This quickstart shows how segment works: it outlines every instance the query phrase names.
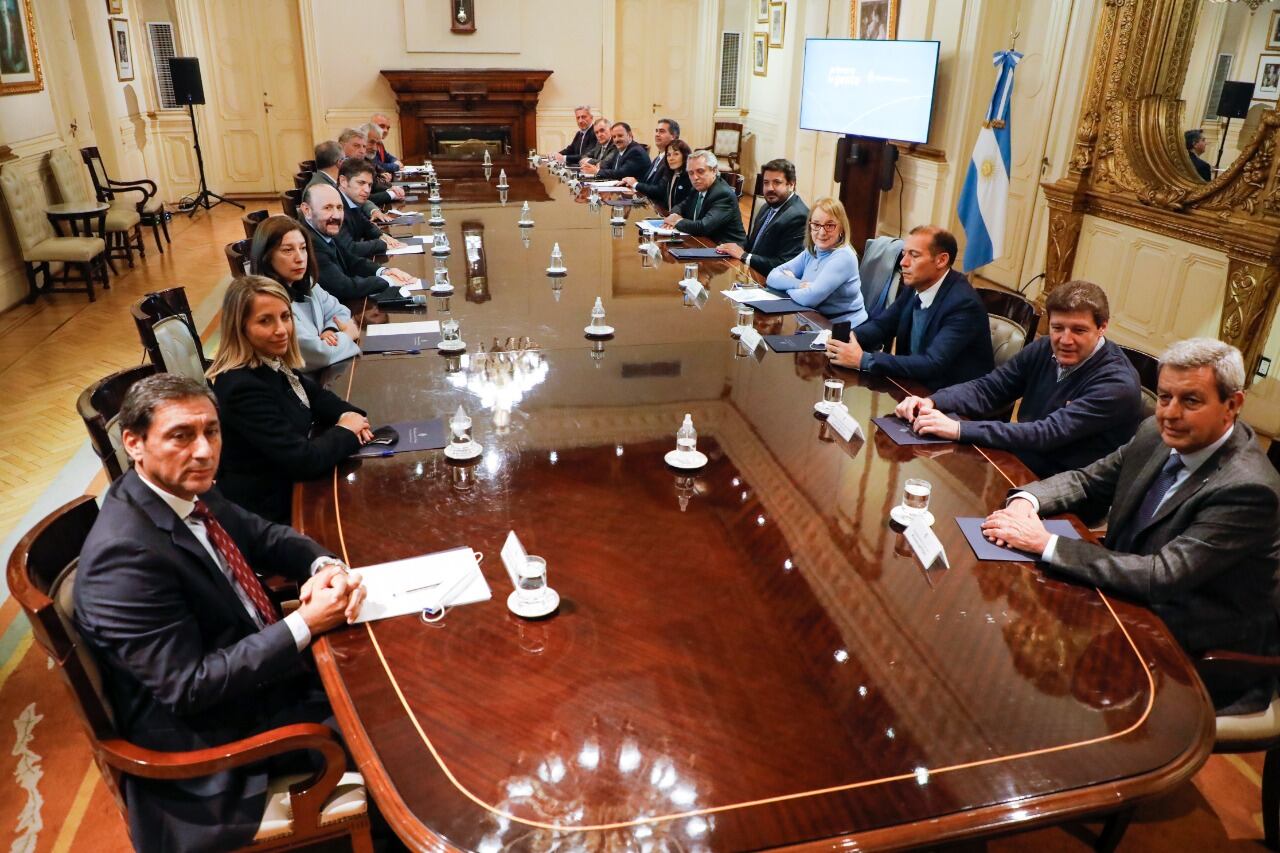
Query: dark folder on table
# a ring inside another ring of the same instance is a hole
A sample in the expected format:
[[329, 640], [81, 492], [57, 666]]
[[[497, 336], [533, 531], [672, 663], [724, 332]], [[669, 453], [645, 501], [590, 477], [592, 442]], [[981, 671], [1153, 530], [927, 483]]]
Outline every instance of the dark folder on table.
[[810, 345], [817, 338], [817, 333], [803, 333], [792, 335], [764, 335], [764, 341], [774, 352], [783, 353], [816, 351], [820, 352], [824, 350], [813, 350]]
[[719, 252], [714, 248], [674, 248], [669, 250], [671, 257], [677, 260], [685, 261], [692, 260], [726, 260], [728, 256]]
[[915, 433], [908, 422], [895, 415], [888, 415], [872, 419], [872, 422], [892, 440], [899, 445], [914, 445], [948, 443], [953, 443], [949, 440], [935, 436], [926, 436]]
[[353, 456], [363, 458], [388, 456], [396, 453], [440, 449], [446, 445], [448, 439], [443, 419], [436, 419], [404, 422], [389, 424], [398, 434], [398, 439], [394, 445], [389, 446], [370, 444], [363, 446]]
[[362, 343], [362, 351], [366, 354], [407, 351], [411, 350], [424, 351], [436, 349], [441, 339], [440, 332], [425, 332], [423, 333], [375, 335], [366, 335]]
[[758, 313], [770, 315], [793, 313], [809, 310], [790, 299], [782, 298], [774, 300], [764, 300], [749, 302], [750, 306]]
[[[987, 561], [1035, 562], [1039, 558], [1011, 548], [999, 546], [987, 539], [981, 532], [981, 525], [985, 519], [980, 517], [956, 517], [956, 521], [978, 560]], [[1058, 519], [1044, 520], [1044, 524], [1048, 532], [1065, 538], [1078, 539], [1082, 538], [1069, 521]]]

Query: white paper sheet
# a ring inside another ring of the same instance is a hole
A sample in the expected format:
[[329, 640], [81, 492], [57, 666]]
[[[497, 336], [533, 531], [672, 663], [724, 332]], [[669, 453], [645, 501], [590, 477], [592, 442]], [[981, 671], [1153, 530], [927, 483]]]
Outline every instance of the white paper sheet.
[[661, 236], [672, 236], [682, 233], [675, 229], [662, 226], [663, 220], [641, 220], [636, 222], [636, 225], [643, 231]]
[[420, 611], [427, 605], [439, 603], [440, 596], [469, 576], [469, 581], [444, 604], [451, 607], [491, 599], [491, 592], [472, 550], [466, 546], [446, 551], [360, 568], [367, 595], [356, 622], [361, 623]]
[[749, 303], [778, 300], [780, 297], [762, 288], [748, 288], [742, 289], [724, 290], [720, 291], [721, 294], [738, 303]]
[[436, 333], [440, 332], [440, 321], [417, 321], [416, 322], [371, 324], [365, 329], [366, 336]]
[[389, 256], [420, 254], [424, 253], [424, 245], [420, 243], [418, 244], [411, 244], [396, 248], [387, 249], [385, 253]]

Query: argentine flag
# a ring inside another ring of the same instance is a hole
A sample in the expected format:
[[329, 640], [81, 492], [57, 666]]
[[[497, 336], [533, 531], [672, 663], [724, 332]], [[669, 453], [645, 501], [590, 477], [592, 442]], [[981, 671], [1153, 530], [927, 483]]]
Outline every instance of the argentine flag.
[[960, 195], [957, 212], [966, 234], [966, 245], [962, 268], [967, 273], [1003, 255], [1010, 166], [1010, 104], [1014, 78], [1014, 70], [1023, 55], [1013, 50], [995, 52], [992, 63], [998, 68], [998, 76], [989, 109], [975, 144], [965, 182]]

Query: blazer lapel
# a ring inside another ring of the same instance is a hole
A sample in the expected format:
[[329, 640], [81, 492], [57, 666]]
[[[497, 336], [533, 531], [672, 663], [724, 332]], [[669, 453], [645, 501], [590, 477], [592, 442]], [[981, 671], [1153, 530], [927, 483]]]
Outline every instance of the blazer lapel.
[[[1118, 493], [1113, 503], [1113, 512], [1108, 522], [1109, 531], [1123, 529], [1132, 518], [1169, 456], [1169, 449], [1160, 440], [1157, 432], [1154, 445], [1147, 454], [1146, 460], [1135, 477], [1127, 481], [1127, 488]], [[1134, 531], [1135, 537], [1138, 531]]]
[[1225, 444], [1175, 491], [1167, 497], [1153, 517], [1150, 527], [1164, 519], [1203, 488], [1207, 482], [1229, 459], [1235, 451], [1240, 428], [1237, 424], [1231, 438]]

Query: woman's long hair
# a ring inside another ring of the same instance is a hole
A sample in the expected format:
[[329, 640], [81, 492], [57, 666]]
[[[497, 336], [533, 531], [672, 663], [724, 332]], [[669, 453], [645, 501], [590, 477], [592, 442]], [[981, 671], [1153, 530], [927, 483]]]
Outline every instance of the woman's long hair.
[[[220, 327], [221, 338], [217, 355], [206, 374], [210, 380], [222, 373], [241, 368], [256, 368], [264, 363], [263, 357], [251, 344], [245, 331], [256, 297], [262, 295], [274, 297], [292, 311], [290, 295], [283, 285], [274, 280], [261, 275], [251, 275], [231, 281], [224, 298]], [[282, 359], [289, 368], [300, 368], [304, 364], [299, 348], [295, 327], [291, 325], [287, 349]]]
[[[310, 236], [304, 226], [293, 218], [283, 215], [273, 215], [262, 221], [254, 232], [250, 252], [250, 269], [253, 274], [270, 278], [284, 286], [295, 301], [304, 301], [317, 277], [317, 263]], [[303, 276], [297, 283], [290, 283], [283, 280], [275, 270], [272, 263], [272, 257], [286, 235], [297, 230], [303, 237], [307, 255], [307, 265]]]
[[825, 197], [816, 201], [812, 206], [806, 221], [804, 238], [805, 248], [810, 254], [816, 256], [817, 250], [810, 225], [812, 221], [814, 213], [820, 210], [826, 213], [838, 223], [840, 239], [838, 244], [833, 247], [832, 251], [849, 245], [849, 234], [850, 228], [845, 208], [840, 200], [829, 197]]
[[682, 153], [682, 170], [687, 172], [687, 162], [692, 153], [692, 150], [688, 143], [681, 139], [675, 139], [668, 145], [663, 159], [673, 146]]

